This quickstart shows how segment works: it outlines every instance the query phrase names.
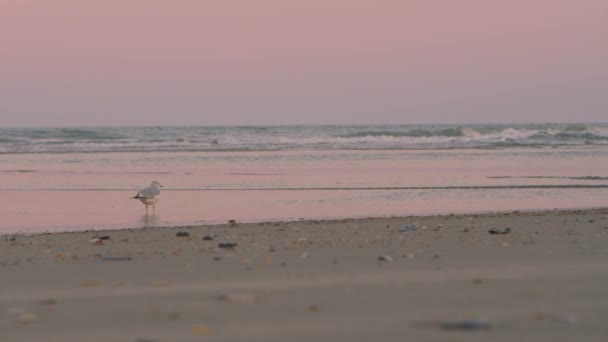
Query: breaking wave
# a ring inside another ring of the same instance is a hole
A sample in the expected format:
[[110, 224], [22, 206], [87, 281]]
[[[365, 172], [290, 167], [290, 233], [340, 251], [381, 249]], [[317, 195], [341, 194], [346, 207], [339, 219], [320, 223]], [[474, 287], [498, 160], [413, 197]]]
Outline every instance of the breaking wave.
[[483, 125], [461, 126], [456, 125], [378, 126], [275, 126], [253, 127], [123, 127], [101, 128], [47, 128], [43, 129], [11, 128], [0, 128], [0, 153], [60, 153], [83, 152], [134, 152], [157, 151], [254, 151], [277, 150], [329, 150], [352, 149], [432, 149], [469, 148], [499, 148], [537, 146], [570, 146], [593, 145], [608, 146], [608, 124], [581, 125], [537, 124], [533, 125]]

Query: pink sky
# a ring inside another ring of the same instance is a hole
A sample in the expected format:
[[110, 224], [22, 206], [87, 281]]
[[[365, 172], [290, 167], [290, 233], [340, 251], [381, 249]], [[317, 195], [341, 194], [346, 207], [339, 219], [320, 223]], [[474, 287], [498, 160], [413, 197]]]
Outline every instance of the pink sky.
[[176, 125], [336, 123], [404, 123], [562, 121], [608, 121], [608, 0], [457, 0], [375, 0], [240, 0], [120, 0], [91, 1], [73, 0], [2, 0], [0, 10], [0, 125]]

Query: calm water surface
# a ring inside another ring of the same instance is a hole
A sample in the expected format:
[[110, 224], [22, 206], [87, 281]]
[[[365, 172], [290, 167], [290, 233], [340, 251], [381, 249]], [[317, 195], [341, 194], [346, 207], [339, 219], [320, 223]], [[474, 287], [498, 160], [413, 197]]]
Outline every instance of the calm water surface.
[[[13, 153], [0, 155], [0, 206], [2, 213], [1, 231], [5, 233], [97, 229], [211, 223], [219, 223], [229, 220], [252, 221], [407, 215], [441, 214], [491, 211], [597, 207], [608, 206], [608, 146], [543, 147], [479, 149], [344, 150], [221, 151]], [[146, 217], [144, 207], [140, 202], [130, 199], [138, 189], [149, 184], [154, 179], [165, 185], [155, 216]]]

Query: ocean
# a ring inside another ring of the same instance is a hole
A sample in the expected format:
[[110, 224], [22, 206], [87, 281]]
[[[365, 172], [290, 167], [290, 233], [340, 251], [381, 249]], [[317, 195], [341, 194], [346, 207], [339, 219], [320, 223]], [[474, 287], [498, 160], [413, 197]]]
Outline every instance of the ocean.
[[209, 152], [226, 151], [361, 150], [459, 149], [485, 148], [579, 146], [608, 146], [608, 124], [524, 124], [518, 125], [469, 125], [465, 126], [447, 125], [345, 126], [340, 126], [198, 127], [111, 127], [89, 128], [0, 128], [0, 153], [150, 152], [205, 151]]
[[[608, 124], [580, 124], [328, 126], [202, 127], [4, 128], [0, 130], [0, 233], [128, 228], [219, 223], [233, 219], [241, 222], [380, 216], [401, 216], [519, 210], [602, 207], [608, 206]], [[145, 216], [143, 204], [129, 198], [154, 179], [164, 186], [155, 216]]]

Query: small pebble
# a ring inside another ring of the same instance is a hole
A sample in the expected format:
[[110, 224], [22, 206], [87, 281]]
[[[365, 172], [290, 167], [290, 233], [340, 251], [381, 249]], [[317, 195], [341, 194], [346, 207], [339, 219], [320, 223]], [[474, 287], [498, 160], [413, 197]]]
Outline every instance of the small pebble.
[[383, 256], [379, 256], [378, 259], [379, 261], [392, 262], [394, 261], [392, 257], [388, 255], [381, 255]]
[[103, 245], [104, 243], [102, 239], [98, 238], [92, 238], [89, 242], [94, 245]]
[[187, 237], [191, 235], [187, 232], [180, 232], [182, 231], [176, 233], [177, 238], [178, 237]]
[[214, 240], [213, 237], [209, 236], [204, 236], [203, 239], [205, 241], [212, 241]]
[[198, 324], [200, 325], [194, 325], [191, 330], [193, 335], [198, 336], [205, 336], [209, 335], [210, 331], [209, 327], [206, 325]]
[[237, 243], [221, 243], [217, 246], [220, 248], [223, 248], [230, 249], [235, 247], [239, 244]]
[[312, 305], [307, 308], [308, 312], [313, 313], [315, 313], [319, 311], [319, 307], [315, 305]]
[[454, 321], [440, 322], [439, 327], [443, 330], [454, 330], [467, 331], [484, 330], [488, 330], [492, 329], [492, 325], [488, 322], [480, 320], [466, 320], [464, 321]]
[[511, 228], [508, 227], [504, 229], [493, 228], [488, 231], [491, 234], [507, 234], [511, 232]]
[[131, 261], [132, 259], [132, 257], [128, 256], [108, 256], [102, 258], [102, 261]]
[[408, 232], [416, 230], [418, 228], [414, 225], [412, 224], [408, 224], [404, 226], [398, 231], [403, 232]]
[[38, 320], [38, 316], [34, 313], [29, 312], [25, 312], [18, 316], [18, 321], [23, 324], [30, 324], [35, 322]]

